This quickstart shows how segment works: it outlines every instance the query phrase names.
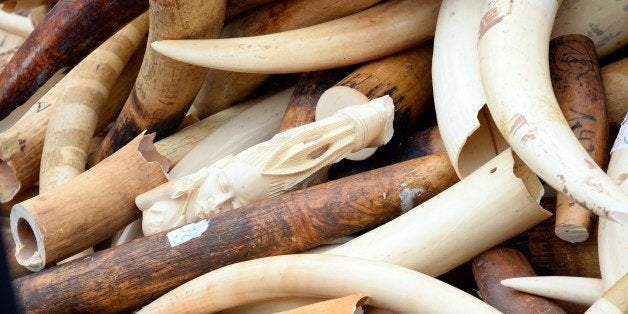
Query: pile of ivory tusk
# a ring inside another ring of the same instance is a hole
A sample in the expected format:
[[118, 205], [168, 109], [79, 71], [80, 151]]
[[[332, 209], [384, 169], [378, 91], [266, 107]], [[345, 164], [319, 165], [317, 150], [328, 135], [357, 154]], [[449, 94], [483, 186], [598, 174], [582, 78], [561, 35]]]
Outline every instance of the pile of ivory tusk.
[[11, 284], [13, 296], [0, 296], [1, 303], [22, 312], [260, 313], [628, 313], [628, 57], [628, 0], [108, 0], [0, 0], [0, 242]]

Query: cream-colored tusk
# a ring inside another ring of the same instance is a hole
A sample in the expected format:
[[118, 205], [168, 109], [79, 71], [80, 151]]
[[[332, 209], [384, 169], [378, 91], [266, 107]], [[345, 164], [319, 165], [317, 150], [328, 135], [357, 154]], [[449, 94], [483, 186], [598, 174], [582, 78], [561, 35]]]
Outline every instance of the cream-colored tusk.
[[603, 82], [605, 87], [605, 91], [607, 103], [607, 114], [609, 122], [620, 124], [628, 110], [628, 57], [627, 57], [605, 66], [601, 68]]
[[587, 305], [591, 305], [604, 294], [604, 290], [600, 279], [581, 277], [551, 276], [538, 276], [536, 277], [522, 277], [507, 279], [501, 281], [502, 285], [520, 291], [536, 295], [558, 300]]
[[529, 0], [515, 1], [498, 0], [490, 2], [485, 7], [479, 34], [480, 69], [491, 115], [500, 131], [520, 158], [548, 184], [596, 214], [623, 223], [628, 223], [628, 198], [587, 154], [570, 129], [556, 101], [550, 80], [548, 59], [550, 31], [560, 1], [537, 1]]
[[[628, 272], [628, 225], [622, 225], [600, 217], [598, 227], [598, 252], [601, 274], [605, 289], [609, 288], [618, 280]], [[607, 173], [624, 192], [628, 194], [628, 112], [621, 126], [620, 131], [613, 147]]]
[[160, 53], [176, 60], [200, 66], [229, 71], [269, 74], [303, 72], [334, 68], [368, 61], [397, 52], [410, 47], [433, 36], [438, 8], [440, 4], [440, 0], [392, 0], [347, 17], [305, 28], [268, 35], [227, 39], [203, 40], [173, 40], [152, 42], [152, 47]]
[[435, 108], [440, 132], [452, 164], [461, 178], [467, 176], [508, 147], [506, 142], [496, 128], [485, 106], [487, 101], [485, 96], [480, 73], [477, 41], [484, 0], [445, 0], [441, 6], [434, 41], [434, 52], [432, 66], [432, 72]]
[[227, 155], [236, 154], [252, 146], [269, 139], [277, 133], [284, 112], [288, 104], [294, 88], [289, 88], [269, 95], [264, 95], [238, 105], [249, 107], [197, 143], [179, 162], [169, 173], [169, 179], [174, 180], [186, 176], [212, 164]]
[[29, 18], [20, 16], [20, 15], [8, 13], [0, 11], [0, 30], [3, 30], [7, 32], [24, 38], [28, 37], [34, 28], [32, 23]]
[[594, 303], [584, 314], [623, 314], [628, 313], [628, 274], [625, 274], [622, 278], [615, 283], [612, 287], [605, 292], [603, 296]]
[[460, 265], [486, 250], [528, 229], [552, 215], [538, 205], [543, 189], [537, 177], [519, 161], [516, 164], [511, 152], [507, 150], [455, 185], [392, 221], [337, 247], [326, 252], [330, 254], [359, 257], [391, 263], [419, 271], [432, 276], [440, 275]]
[[203, 219], [274, 196], [285, 193], [317, 171], [342, 159], [348, 154], [369, 147], [385, 145], [392, 138], [393, 128], [394, 106], [390, 97], [384, 96], [363, 104], [344, 108], [329, 117], [279, 133], [269, 140], [251, 147], [236, 155], [228, 155], [208, 167], [137, 196], [136, 204], [143, 212], [143, 232], [149, 235]]
[[173, 290], [143, 308], [139, 313], [203, 313], [214, 312], [265, 299], [289, 296], [314, 296], [326, 298], [332, 298], [358, 292], [370, 296], [372, 306], [400, 313], [430, 312], [449, 313], [501, 313], [495, 309], [478, 299], [456, 288], [423, 274], [391, 264], [347, 257], [314, 254], [312, 255], [288, 255], [263, 258], [227, 266], [192, 280]]
[[628, 5], [628, 1], [624, 0], [602, 0], [592, 1], [570, 0], [564, 0], [558, 11], [553, 27], [551, 38], [555, 38], [564, 35], [579, 34], [587, 36], [592, 39], [595, 44], [598, 57], [602, 58], [612, 53], [625, 45], [628, 41], [628, 19], [626, 7]]

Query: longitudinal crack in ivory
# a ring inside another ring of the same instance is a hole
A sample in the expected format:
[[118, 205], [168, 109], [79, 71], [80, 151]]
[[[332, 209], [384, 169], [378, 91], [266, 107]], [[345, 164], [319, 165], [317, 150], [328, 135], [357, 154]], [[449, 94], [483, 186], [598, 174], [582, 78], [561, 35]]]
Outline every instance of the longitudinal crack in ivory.
[[135, 203], [143, 212], [143, 232], [148, 235], [213, 216], [221, 212], [244, 206], [259, 200], [286, 192], [321, 168], [341, 160], [349, 153], [368, 147], [376, 147], [386, 144], [393, 135], [394, 106], [390, 97], [384, 96], [373, 100], [366, 104], [352, 106], [340, 110], [330, 117], [279, 133], [270, 140], [251, 147], [236, 155], [228, 155], [210, 166], [138, 196]]
[[[558, 105], [551, 86], [548, 58], [550, 35], [553, 21], [560, 1], [535, 1], [529, 0], [515, 1], [498, 0], [489, 2], [485, 8], [479, 38], [480, 69], [490, 112], [499, 130], [520, 158], [547, 183], [597, 215], [628, 224], [628, 198], [595, 163], [580, 144], [567, 123]], [[575, 66], [575, 76], [578, 70]]]

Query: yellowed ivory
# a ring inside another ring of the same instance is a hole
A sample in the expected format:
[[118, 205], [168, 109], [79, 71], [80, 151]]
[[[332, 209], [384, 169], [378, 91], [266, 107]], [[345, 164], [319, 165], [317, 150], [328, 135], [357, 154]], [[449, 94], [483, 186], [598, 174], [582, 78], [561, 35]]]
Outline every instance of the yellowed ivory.
[[522, 0], [518, 1], [497, 0], [488, 2], [485, 7], [479, 33], [479, 43], [480, 69], [491, 115], [499, 130], [519, 157], [538, 175], [553, 188], [569, 197], [595, 214], [624, 224], [628, 222], [628, 196], [604, 173], [583, 148], [566, 121], [554, 95], [550, 77], [548, 57], [550, 35], [555, 15], [561, 1]]
[[628, 43], [628, 0], [597, 0], [593, 1], [581, 0], [564, 0], [558, 11], [554, 24], [551, 37], [554, 38], [564, 35], [573, 34], [579, 34], [587, 36], [592, 39], [596, 47], [598, 57], [602, 58], [612, 53], [623, 46]]
[[13, 14], [2, 11], [0, 11], [0, 29], [12, 34], [25, 38], [28, 37], [34, 28], [30, 19], [16, 14]]
[[143, 212], [143, 232], [148, 235], [213, 216], [219, 213], [243, 206], [265, 198], [275, 196], [290, 190], [297, 184], [323, 167], [339, 161], [349, 153], [358, 151], [366, 147], [377, 147], [383, 145], [389, 141], [393, 133], [394, 106], [390, 97], [384, 95], [365, 104], [348, 107], [340, 110], [330, 117], [279, 133], [270, 140], [251, 147], [236, 155], [228, 155], [214, 164], [189, 175], [156, 188], [137, 197], [136, 204]]
[[431, 276], [438, 276], [464, 263], [484, 251], [528, 229], [552, 215], [538, 205], [543, 189], [537, 177], [519, 160], [516, 164], [510, 150], [506, 150], [470, 175], [443, 192], [399, 217], [346, 243], [327, 251], [326, 254], [330, 254], [359, 257], [391, 263], [419, 271]]
[[435, 34], [432, 67], [434, 101], [440, 133], [453, 166], [458, 175], [462, 178], [468, 175], [506, 149], [508, 145], [496, 128], [485, 106], [486, 102], [480, 71], [477, 41], [484, 0], [444, 0], [441, 6]]
[[489, 305], [474, 297], [456, 288], [431, 277], [405, 268], [385, 263], [347, 257], [311, 254], [302, 254], [262, 258], [230, 265], [201, 276], [178, 287], [144, 307], [139, 313], [211, 313], [262, 300], [287, 296], [333, 298], [352, 293], [362, 293], [371, 297], [369, 304], [375, 307], [401, 313], [501, 313]]
[[[598, 249], [600, 269], [604, 286], [604, 290], [608, 289], [618, 280], [628, 273], [628, 225], [622, 225], [604, 218], [600, 218], [598, 228]], [[628, 194], [628, 113], [626, 113], [620, 132], [615, 142], [609, 163], [607, 173], [624, 192]]]

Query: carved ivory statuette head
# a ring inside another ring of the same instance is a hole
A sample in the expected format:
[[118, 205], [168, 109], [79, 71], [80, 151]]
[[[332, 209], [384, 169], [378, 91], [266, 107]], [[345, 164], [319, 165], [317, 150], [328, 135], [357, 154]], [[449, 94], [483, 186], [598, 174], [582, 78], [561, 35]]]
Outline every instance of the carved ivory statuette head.
[[383, 96], [365, 104], [346, 107], [336, 112], [330, 117], [276, 134], [272, 139], [249, 148], [235, 156], [228, 155], [210, 166], [202, 169], [197, 172], [168, 183], [140, 195], [136, 199], [136, 204], [143, 212], [143, 233], [148, 235], [214, 216], [221, 212], [248, 205], [257, 201], [284, 193], [323, 167], [339, 161], [348, 154], [369, 147], [376, 147], [386, 144], [393, 134], [394, 107], [390, 96]]

